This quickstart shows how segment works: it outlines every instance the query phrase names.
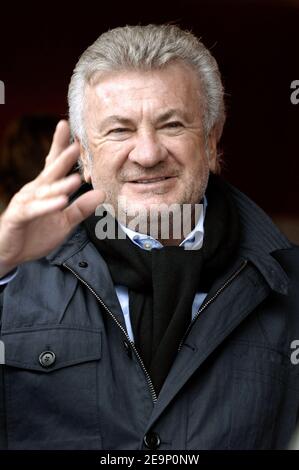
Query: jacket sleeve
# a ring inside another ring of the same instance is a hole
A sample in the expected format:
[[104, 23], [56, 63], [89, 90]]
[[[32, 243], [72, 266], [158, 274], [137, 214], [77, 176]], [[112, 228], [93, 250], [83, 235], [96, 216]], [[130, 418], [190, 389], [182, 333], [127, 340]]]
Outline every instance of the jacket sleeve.
[[[0, 363], [0, 450], [4, 450], [7, 449], [7, 440], [6, 419], [5, 401], [4, 378], [4, 371], [5, 365]], [[3, 302], [4, 292], [6, 285], [2, 285], [0, 288], [0, 338], [1, 340], [2, 318]]]

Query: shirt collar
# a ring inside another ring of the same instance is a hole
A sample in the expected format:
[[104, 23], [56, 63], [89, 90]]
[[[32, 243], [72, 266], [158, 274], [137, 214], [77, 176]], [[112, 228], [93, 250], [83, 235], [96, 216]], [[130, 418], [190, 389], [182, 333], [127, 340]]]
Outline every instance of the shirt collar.
[[[204, 195], [202, 209], [196, 225], [193, 229], [180, 244], [185, 250], [197, 250], [201, 248], [203, 243], [204, 229], [204, 222], [207, 204], [207, 199]], [[154, 248], [160, 249], [164, 247], [159, 241], [149, 235], [133, 231], [127, 227], [120, 224], [121, 227], [126, 234], [134, 244], [143, 249], [149, 251]]]

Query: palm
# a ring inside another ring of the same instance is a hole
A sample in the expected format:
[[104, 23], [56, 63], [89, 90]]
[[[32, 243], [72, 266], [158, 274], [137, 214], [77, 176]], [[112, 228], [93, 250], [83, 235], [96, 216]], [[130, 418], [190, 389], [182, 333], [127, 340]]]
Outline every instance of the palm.
[[68, 196], [80, 186], [82, 180], [78, 174], [67, 175], [78, 157], [79, 148], [78, 144], [67, 145], [69, 137], [68, 124], [64, 121], [58, 127], [53, 139], [53, 143], [44, 169], [36, 179], [22, 188], [13, 198], [0, 220], [0, 277], [10, 268], [26, 261], [36, 259], [46, 255], [58, 246], [72, 230], [75, 226], [94, 211], [97, 205], [104, 201], [104, 192], [99, 190], [93, 190], [81, 196], [68, 206]]

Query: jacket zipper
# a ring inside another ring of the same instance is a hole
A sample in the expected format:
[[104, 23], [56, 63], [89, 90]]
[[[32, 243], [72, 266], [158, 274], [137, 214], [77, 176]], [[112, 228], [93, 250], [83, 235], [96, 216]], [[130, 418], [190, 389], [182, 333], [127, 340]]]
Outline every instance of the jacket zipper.
[[101, 305], [107, 312], [112, 318], [121, 330], [134, 351], [137, 358], [139, 362], [146, 377], [150, 391], [152, 399], [154, 403], [157, 401], [157, 396], [152, 382], [149, 374], [145, 367], [143, 362], [135, 346], [134, 342], [132, 342], [128, 335], [126, 331], [114, 315], [109, 308], [88, 283], [77, 274], [71, 267], [64, 263], [63, 262], [63, 266], [73, 273], [74, 276], [87, 287], [90, 291], [96, 298]]
[[249, 261], [245, 260], [244, 260], [241, 266], [227, 279], [224, 283], [207, 302], [201, 306], [192, 320], [189, 325], [180, 343], [178, 348], [178, 352], [179, 352], [183, 344], [183, 343], [187, 336], [194, 323], [198, 317], [202, 312], [204, 310], [211, 304], [228, 285], [236, 278], [245, 267]]
[[[126, 331], [114, 315], [109, 308], [104, 302], [97, 294], [91, 286], [74, 271], [71, 267], [64, 263], [63, 262], [63, 266], [69, 270], [77, 279], [85, 285], [96, 298], [101, 305], [107, 312], [112, 318], [117, 325], [121, 330], [130, 344], [141, 366], [147, 380], [153, 402], [155, 403], [157, 400], [157, 396], [150, 376], [144, 365], [144, 364], [134, 344], [129, 337]], [[184, 341], [193, 325], [198, 317], [220, 294], [240, 273], [244, 269], [248, 262], [247, 260], [244, 260], [242, 264], [225, 282], [216, 292], [205, 304], [200, 307], [192, 321], [189, 325], [180, 343], [178, 349], [178, 353], [182, 346]]]

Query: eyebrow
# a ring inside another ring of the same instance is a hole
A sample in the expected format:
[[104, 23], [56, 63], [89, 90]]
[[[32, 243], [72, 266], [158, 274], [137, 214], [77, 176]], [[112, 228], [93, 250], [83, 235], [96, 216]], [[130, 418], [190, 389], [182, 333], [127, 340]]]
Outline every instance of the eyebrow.
[[115, 124], [119, 124], [128, 125], [132, 124], [133, 121], [130, 119], [120, 115], [111, 115], [104, 119], [101, 123], [101, 128], [104, 128], [110, 125]]
[[[101, 128], [104, 129], [108, 126], [110, 125], [117, 124], [121, 124], [127, 126], [133, 124], [133, 120], [129, 118], [119, 115], [111, 115], [104, 119], [101, 124]], [[179, 109], [173, 108], [162, 113], [156, 120], [156, 123], [159, 124], [168, 120], [176, 116], [181, 119], [188, 121], [188, 118], [186, 114]]]
[[166, 121], [172, 118], [177, 116], [179, 118], [188, 121], [188, 119], [186, 113], [185, 113], [179, 109], [173, 108], [174, 109], [170, 109], [159, 116], [156, 121], [158, 124]]

